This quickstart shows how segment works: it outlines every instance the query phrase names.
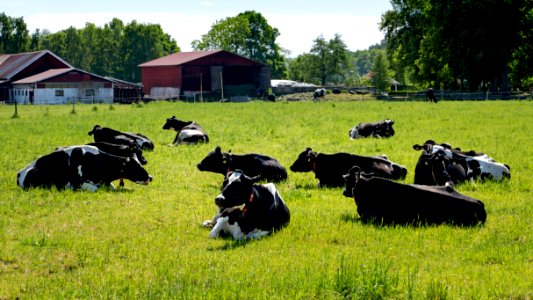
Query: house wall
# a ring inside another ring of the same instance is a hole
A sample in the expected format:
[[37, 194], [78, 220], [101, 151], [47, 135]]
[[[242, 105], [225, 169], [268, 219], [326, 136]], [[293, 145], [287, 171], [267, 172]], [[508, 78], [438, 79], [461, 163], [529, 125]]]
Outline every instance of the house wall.
[[[13, 89], [13, 96], [17, 103], [26, 104], [63, 104], [75, 102], [88, 103], [113, 103], [113, 87], [101, 82], [91, 83], [83, 82], [85, 83], [56, 83], [38, 84], [36, 89], [29, 85], [15, 85]], [[32, 101], [31, 92], [33, 92], [33, 99]]]

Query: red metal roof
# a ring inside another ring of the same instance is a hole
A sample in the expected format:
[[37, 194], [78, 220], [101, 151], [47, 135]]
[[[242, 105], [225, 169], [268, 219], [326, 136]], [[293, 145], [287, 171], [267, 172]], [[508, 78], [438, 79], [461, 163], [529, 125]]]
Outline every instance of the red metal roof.
[[47, 54], [51, 55], [61, 62], [67, 67], [72, 67], [72, 66], [57, 56], [49, 50], [44, 50], [40, 51], [32, 52], [13, 54], [4, 54], [0, 55], [0, 79], [10, 79], [33, 63], [34, 62], [41, 57]]
[[28, 84], [35, 83], [54, 77], [68, 72], [72, 70], [76, 70], [73, 68], [63, 68], [61, 69], [51, 69], [41, 73], [28, 77], [21, 79], [17, 81], [13, 82], [13, 84]]
[[139, 65], [139, 67], [162, 66], [170, 66], [181, 65], [216, 53], [223, 51], [224, 50], [215, 50], [213, 51], [204, 51], [184, 52], [180, 52], [176, 53], [150, 61], [144, 63]]

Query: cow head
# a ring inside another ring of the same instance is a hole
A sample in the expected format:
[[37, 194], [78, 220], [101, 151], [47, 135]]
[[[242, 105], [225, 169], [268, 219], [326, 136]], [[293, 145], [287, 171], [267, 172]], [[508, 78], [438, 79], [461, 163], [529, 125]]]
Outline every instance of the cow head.
[[92, 135], [97, 131], [102, 128], [100, 125], [95, 125], [92, 130], [88, 132], [88, 135]]
[[290, 166], [290, 170], [294, 172], [305, 172], [314, 171], [314, 164], [317, 154], [317, 152], [312, 151], [311, 147], [307, 147], [302, 153], [300, 153], [298, 157], [294, 163]]
[[182, 128], [193, 123], [192, 121], [183, 121], [175, 118], [177, 117], [173, 116], [171, 118], [167, 118], [165, 123], [162, 128], [162, 129], [167, 130], [172, 129], [179, 132]]
[[154, 179], [148, 173], [142, 166], [138, 159], [135, 157], [128, 157], [122, 159], [122, 166], [120, 170], [120, 176], [138, 184], [146, 185]]
[[201, 171], [207, 171], [226, 175], [230, 168], [231, 158], [231, 154], [227, 153], [221, 151], [221, 149], [218, 145], [213, 152], [208, 153], [206, 157], [196, 166]]
[[238, 206], [243, 204], [247, 204], [252, 201], [253, 197], [253, 187], [256, 182], [260, 180], [260, 176], [252, 177], [247, 176], [240, 170], [236, 170], [229, 173], [226, 180], [226, 183], [221, 193], [215, 199], [215, 204], [221, 208], [225, 208]]
[[358, 182], [362, 179], [365, 180], [369, 178], [373, 177], [373, 174], [368, 174], [363, 172], [361, 168], [358, 166], [354, 166], [343, 176], [345, 183], [345, 187], [343, 191], [343, 195], [346, 197], [354, 197], [355, 191], [357, 187]]

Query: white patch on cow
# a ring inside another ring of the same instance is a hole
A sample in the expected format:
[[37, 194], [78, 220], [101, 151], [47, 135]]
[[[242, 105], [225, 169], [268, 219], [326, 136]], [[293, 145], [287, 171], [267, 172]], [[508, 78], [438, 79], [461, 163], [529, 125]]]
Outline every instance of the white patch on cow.
[[93, 155], [97, 155], [101, 152], [100, 151], [97, 147], [89, 145], [74, 145], [76, 146], [71, 146], [60, 148], [60, 150], [68, 154], [69, 156], [70, 157], [74, 149], [81, 149], [83, 154], [88, 153], [95, 154]]
[[267, 231], [256, 229], [253, 231], [249, 232], [246, 236], [247, 239], [258, 239], [268, 235], [270, 232], [271, 231]]
[[236, 180], [240, 178], [243, 174], [242, 172], [237, 171], [233, 171], [229, 177], [228, 178], [228, 184], [230, 184], [234, 182]]
[[34, 168], [36, 163], [36, 160], [35, 160], [22, 169], [17, 173], [17, 184], [22, 188], [24, 188], [24, 184], [25, 178], [30, 170]]
[[181, 131], [180, 131], [178, 135], [178, 140], [180, 143], [185, 141], [182, 140], [195, 136], [204, 136], [204, 133], [198, 130], [192, 129], [186, 129]]
[[82, 166], [83, 165], [79, 165], [77, 169], [78, 169], [78, 175], [81, 177], [83, 177]]
[[229, 218], [227, 215], [226, 217], [222, 217], [217, 219], [216, 223], [213, 228], [210, 232], [209, 237], [212, 238], [216, 238], [220, 236], [220, 232], [225, 232], [231, 234], [234, 239], [236, 240], [240, 240], [246, 237], [244, 235], [242, 232], [240, 227], [236, 221], [233, 225], [229, 223]]
[[453, 154], [452, 151], [439, 145], [433, 145], [432, 149], [431, 154], [433, 154], [439, 151], [443, 151], [446, 155], [447, 158], [453, 158]]
[[355, 127], [353, 127], [350, 131], [350, 139], [356, 139], [362, 137], [359, 134], [358, 129]]
[[491, 158], [486, 155], [481, 156], [476, 156], [471, 159], [478, 161], [480, 165], [481, 174], [490, 174], [493, 179], [497, 180], [501, 180], [505, 178], [505, 175], [510, 175], [510, 171], [504, 164], [496, 162]]

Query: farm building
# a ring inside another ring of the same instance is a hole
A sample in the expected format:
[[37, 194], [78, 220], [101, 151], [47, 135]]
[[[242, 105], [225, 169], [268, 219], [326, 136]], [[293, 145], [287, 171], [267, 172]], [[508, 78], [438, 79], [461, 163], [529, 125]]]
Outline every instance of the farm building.
[[214, 51], [180, 52], [140, 64], [143, 87], [143, 91], [146, 97], [153, 99], [191, 98], [200, 99], [221, 99], [227, 97], [252, 96], [256, 95], [257, 90], [262, 89], [266, 90], [270, 87], [271, 71], [268, 65], [240, 56], [224, 50], [216, 50]]
[[59, 104], [73, 102], [103, 103], [124, 102], [130, 102], [141, 97], [142, 89], [141, 85], [131, 83], [94, 74], [75, 68], [50, 51], [45, 50], [41, 51], [15, 54], [8, 54], [0, 55], [0, 101], [28, 104]]

